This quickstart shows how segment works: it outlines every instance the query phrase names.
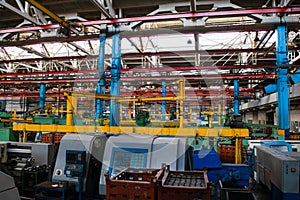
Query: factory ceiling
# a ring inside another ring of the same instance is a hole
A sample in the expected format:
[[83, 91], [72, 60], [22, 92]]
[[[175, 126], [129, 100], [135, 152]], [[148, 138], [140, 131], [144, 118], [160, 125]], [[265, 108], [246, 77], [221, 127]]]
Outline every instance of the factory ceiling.
[[[53, 88], [58, 84], [81, 88], [93, 88], [99, 79], [97, 60], [99, 51], [99, 33], [107, 36], [105, 48], [105, 64], [106, 72], [109, 82], [112, 46], [110, 37], [118, 30], [122, 37], [122, 87], [128, 90], [139, 90], [141, 85], [154, 84], [163, 80], [170, 81], [175, 81], [182, 78], [186, 79], [190, 88], [197, 88], [197, 94], [205, 94], [204, 88], [230, 88], [233, 84], [233, 79], [239, 79], [242, 88], [255, 88], [259, 85], [274, 82], [276, 61], [276, 25], [286, 23], [290, 26], [289, 43], [291, 65], [297, 65], [299, 56], [297, 43], [300, 11], [300, 0], [260, 0], [256, 1], [224, 0], [207, 1], [159, 0], [142, 1], [138, 0], [51, 0], [0, 0], [0, 87], [4, 92], [13, 85], [13, 88], [26, 90], [38, 88], [38, 84], [43, 81]], [[244, 94], [249, 96], [254, 95], [252, 89], [252, 93]]]

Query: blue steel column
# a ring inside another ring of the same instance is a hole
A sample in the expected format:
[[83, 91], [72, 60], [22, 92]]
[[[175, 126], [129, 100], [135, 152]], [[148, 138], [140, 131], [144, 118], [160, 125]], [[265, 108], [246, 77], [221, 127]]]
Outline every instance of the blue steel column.
[[[162, 115], [163, 113], [162, 117], [162, 121], [165, 121], [166, 119], [166, 115], [165, 117], [166, 111], [166, 102], [164, 99], [162, 102]], [[166, 84], [164, 80], [162, 83], [162, 97], [166, 97]]]
[[[97, 94], [105, 94], [106, 91], [105, 86], [105, 76], [104, 69], [105, 51], [105, 46], [106, 36], [102, 34], [101, 34], [99, 38], [100, 42], [99, 52], [98, 59], [98, 70], [100, 77], [100, 79], [97, 85]], [[102, 116], [105, 109], [105, 101], [102, 99], [97, 98], [96, 101], [96, 119], [98, 119]]]
[[236, 78], [234, 81], [234, 114], [239, 114], [239, 82]]
[[278, 102], [278, 124], [279, 130], [285, 131], [284, 132], [285, 136], [285, 140], [289, 138], [289, 91], [288, 68], [286, 64], [288, 64], [287, 51], [287, 27], [283, 25], [281, 25], [277, 27], [277, 32], [278, 36], [277, 41], [276, 58], [277, 62], [277, 80]]
[[[112, 36], [112, 59], [111, 74], [111, 78], [110, 95], [115, 96], [119, 96], [120, 94], [120, 81], [121, 61], [121, 39], [119, 34], [116, 34]], [[110, 125], [112, 126], [116, 126], [118, 125], [120, 120], [119, 105], [114, 99], [110, 99]]]
[[43, 113], [44, 113], [45, 102], [46, 96], [46, 87], [45, 83], [41, 83], [40, 86], [40, 97], [39, 106], [42, 114]]

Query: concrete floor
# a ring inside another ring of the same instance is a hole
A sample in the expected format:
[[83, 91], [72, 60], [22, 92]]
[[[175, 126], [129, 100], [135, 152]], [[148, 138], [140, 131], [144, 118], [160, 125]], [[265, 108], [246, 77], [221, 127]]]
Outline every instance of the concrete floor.
[[273, 199], [271, 197], [271, 193], [267, 187], [260, 184], [255, 184], [252, 188], [251, 190], [254, 192], [254, 197], [255, 195], [256, 200], [269, 200]]

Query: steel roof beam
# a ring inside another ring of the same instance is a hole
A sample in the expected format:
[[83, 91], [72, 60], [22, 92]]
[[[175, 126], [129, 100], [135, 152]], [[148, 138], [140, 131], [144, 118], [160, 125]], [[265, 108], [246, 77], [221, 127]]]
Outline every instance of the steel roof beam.
[[50, 17], [56, 21], [62, 26], [67, 29], [73, 32], [78, 35], [80, 34], [80, 31], [76, 29], [77, 24], [72, 24], [64, 20], [54, 13], [36, 1], [34, 0], [27, 0], [29, 3], [41, 11], [46, 14]]
[[[200, 71], [198, 70], [215, 69], [231, 69], [248, 68], [252, 68], [256, 69], [263, 68], [273, 68], [273, 67], [270, 63], [269, 65], [265, 64], [267, 65], [246, 65], [218, 66], [196, 66], [176, 67], [172, 67], [152, 68], [142, 68], [126, 69], [122, 69], [121, 72], [123, 73], [132, 72], [136, 73], [153, 72], [164, 72], [172, 70], [175, 71], [188, 71], [195, 70]], [[54, 71], [40, 72], [20, 73], [9, 73], [1, 74], [1, 76], [6, 77], [20, 77], [18, 76], [25, 77], [35, 77], [47, 75], [51, 75], [55, 76], [60, 75], [69, 75], [90, 74], [94, 74], [96, 75], [98, 71], [96, 70], [76, 70], [72, 71]], [[109, 70], [105, 70], [105, 72], [109, 73]]]
[[[269, 23], [244, 25], [234, 26], [230, 25], [226, 26], [213, 26], [209, 27], [203, 26], [195, 26], [189, 27], [173, 28], [171, 32], [170, 29], [162, 29], [131, 31], [127, 31], [121, 32], [122, 38], [139, 37], [147, 37], [155, 35], [155, 36], [175, 34], [175, 33], [190, 34], [198, 33], [221, 32], [239, 32], [260, 31], [264, 31], [273, 30], [277, 23], [272, 22]], [[88, 34], [77, 36], [72, 35], [68, 38], [64, 37], [43, 37], [36, 39], [27, 40], [5, 41], [1, 41], [2, 36], [0, 39], [0, 46], [20, 46], [36, 44], [47, 43], [57, 43], [79, 41], [94, 40], [98, 40], [99, 33], [95, 34]], [[59, 28], [59, 25], [46, 25], [41, 29], [38, 27], [32, 27], [26, 28], [28, 27], [10, 29], [0, 30], [0, 34], [7, 32], [7, 34], [11, 32], [13, 33], [18, 32], [26, 32], [33, 29], [41, 30], [48, 29], [45, 27], [49, 27], [49, 29], [53, 29], [53, 27]], [[300, 23], [288, 23], [290, 28], [300, 28]]]
[[23, 7], [21, 7], [21, 5], [18, 1], [18, 5], [20, 9], [20, 10], [11, 5], [4, 0], [0, 0], [0, 5], [1, 5], [6, 8], [21, 16], [25, 19], [37, 25], [43, 25], [40, 23], [34, 18], [27, 13]]
[[28, 53], [32, 53], [43, 58], [48, 58], [48, 56], [42, 53], [37, 51], [34, 49], [30, 47], [21, 46], [18, 48], [20, 48], [28, 52]]
[[[284, 8], [267, 8], [245, 9], [236, 10], [214, 11], [203, 12], [185, 13], [177, 13], [158, 15], [145, 16], [110, 19], [99, 20], [80, 22], [83, 26], [88, 26], [104, 24], [114, 24], [123, 23], [136, 22], [140, 21], [145, 22], [165, 20], [171, 20], [181, 18], [191, 18], [212, 17], [241, 16], [245, 15], [258, 14], [266, 14], [275, 13], [279, 14], [296, 13], [300, 13], [300, 7]], [[19, 32], [34, 31], [40, 30], [55, 29], [59, 28], [59, 24], [54, 24], [52, 25], [47, 25], [22, 28], [15, 28], [0, 30], [0, 34], [7, 33]], [[60, 23], [64, 23], [65, 26], [72, 28], [72, 26], [60, 19], [56, 18]], [[33, 2], [35, 0], [28, 0], [29, 2]], [[239, 30], [240, 25], [235, 28]]]
[[[274, 68], [275, 65], [269, 64], [263, 64], [259, 65], [241, 65], [221, 66], [193, 66], [173, 67], [149, 68], [143, 68], [123, 69], [121, 71], [122, 73], [133, 72], [133, 73], [156, 72], [166, 72], [171, 70], [174, 71], [186, 71], [197, 70], [195, 71], [205, 70], [212, 69], [210, 70], [229, 69], [233, 69], [250, 68], [254, 69], [267, 68]], [[54, 71], [40, 72], [20, 73], [8, 73], [2, 74], [0, 75], [6, 77], [13, 76], [31, 76], [33, 77], [47, 75], [65, 75], [86, 74], [97, 74], [97, 70], [76, 70], [72, 71]], [[105, 70], [105, 72], [109, 73], [109, 70]]]
[[106, 18], [114, 18], [114, 16], [110, 14], [100, 0], [90, 0], [101, 12]]
[[77, 49], [88, 55], [91, 55], [89, 51], [88, 51], [82, 47], [73, 42], [69, 42], [68, 44], [76, 48], [75, 51]]

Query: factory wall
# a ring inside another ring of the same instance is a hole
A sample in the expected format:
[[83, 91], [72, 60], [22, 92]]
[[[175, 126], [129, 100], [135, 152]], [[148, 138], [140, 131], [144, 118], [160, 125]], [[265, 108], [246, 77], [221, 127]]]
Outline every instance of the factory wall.
[[5, 102], [5, 107], [3, 111], [10, 112], [14, 112], [15, 109], [17, 113], [21, 113], [30, 112], [38, 109], [39, 108], [38, 101], [39, 103], [39, 99], [37, 98], [25, 98], [21, 97], [19, 98], [0, 98], [1, 103], [2, 102]]
[[[274, 108], [269, 107], [265, 109], [259, 109], [259, 110], [256, 108], [246, 111], [245, 110], [242, 112], [243, 120], [246, 123], [261, 124], [265, 124], [278, 125], [278, 107]], [[299, 132], [300, 130], [300, 110], [299, 106], [291, 106], [290, 109], [290, 130], [294, 132]]]
[[244, 113], [243, 118], [245, 120], [242, 120], [246, 123], [255, 123], [253, 121], [255, 120], [253, 119], [254, 115], [253, 112], [255, 111], [251, 112]]
[[266, 111], [264, 110], [259, 110], [258, 113], [258, 124], [265, 124], [266, 122]]
[[297, 105], [297, 107], [293, 107], [293, 108], [290, 112], [290, 130], [293, 132], [299, 132], [300, 130], [300, 109]]
[[290, 120], [293, 121], [300, 121], [300, 109], [299, 108], [295, 108], [295, 106], [293, 110], [293, 107], [290, 111]]

